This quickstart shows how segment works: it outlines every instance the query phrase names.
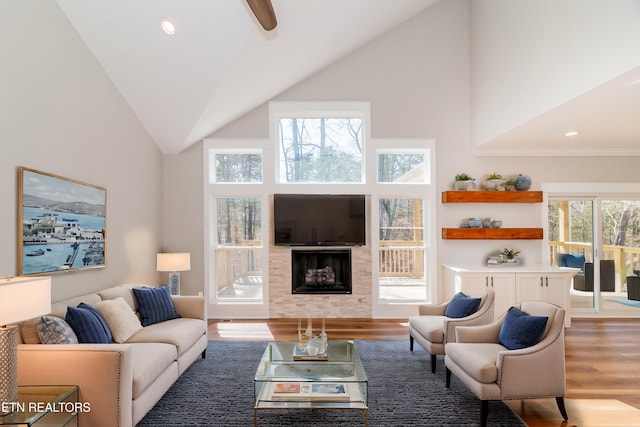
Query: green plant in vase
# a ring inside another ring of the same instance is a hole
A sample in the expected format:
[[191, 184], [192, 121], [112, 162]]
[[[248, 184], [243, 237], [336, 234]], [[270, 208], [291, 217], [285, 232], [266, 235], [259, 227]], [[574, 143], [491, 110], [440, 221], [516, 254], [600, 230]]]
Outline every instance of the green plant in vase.
[[502, 254], [507, 260], [511, 262], [516, 263], [517, 258], [521, 251], [516, 249], [511, 249], [505, 248], [502, 253]]
[[454, 189], [458, 191], [464, 191], [471, 190], [475, 189], [475, 180], [476, 179], [465, 173], [460, 173], [455, 176]]
[[505, 181], [502, 175], [496, 172], [492, 172], [487, 178], [485, 182], [485, 188], [488, 190], [505, 190]]

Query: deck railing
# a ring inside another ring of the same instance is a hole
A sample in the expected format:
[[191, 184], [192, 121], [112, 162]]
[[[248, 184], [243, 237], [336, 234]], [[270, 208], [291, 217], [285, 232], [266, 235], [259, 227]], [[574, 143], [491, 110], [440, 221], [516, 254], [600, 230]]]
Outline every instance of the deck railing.
[[421, 242], [407, 241], [380, 241], [379, 262], [380, 269], [379, 273], [381, 277], [397, 277], [420, 278], [424, 276], [424, 249]]
[[[603, 245], [600, 259], [607, 259], [614, 260], [616, 274], [622, 291], [626, 290], [626, 277], [634, 274], [634, 270], [640, 270], [640, 248], [625, 246]], [[550, 265], [558, 265], [558, 253], [563, 253], [584, 254], [587, 262], [592, 262], [592, 243], [551, 241], [549, 244], [548, 256]]]

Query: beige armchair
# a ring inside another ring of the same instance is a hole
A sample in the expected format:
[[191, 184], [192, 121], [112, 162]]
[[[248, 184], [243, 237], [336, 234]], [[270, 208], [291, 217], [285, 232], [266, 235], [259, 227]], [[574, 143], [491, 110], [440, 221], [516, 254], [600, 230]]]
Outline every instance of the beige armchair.
[[464, 325], [479, 325], [489, 323], [493, 321], [495, 295], [493, 289], [486, 289], [482, 293], [466, 292], [467, 297], [481, 298], [479, 306], [473, 314], [460, 318], [447, 318], [445, 313], [451, 301], [435, 305], [419, 305], [419, 316], [409, 317], [409, 329], [410, 351], [413, 351], [414, 340], [425, 350], [430, 354], [432, 372], [435, 373], [437, 356], [445, 354], [445, 343], [455, 341], [455, 328]]
[[564, 318], [565, 312], [562, 308], [543, 302], [534, 301], [522, 303], [518, 308], [529, 315], [549, 317], [538, 342], [532, 346], [511, 351], [497, 342], [506, 314], [494, 322], [483, 326], [461, 327], [456, 328], [457, 342], [445, 344], [446, 387], [449, 387], [452, 373], [472, 391], [481, 401], [481, 425], [486, 426], [489, 400], [531, 399], [555, 397], [557, 405], [564, 419], [568, 419], [564, 404], [565, 383]]

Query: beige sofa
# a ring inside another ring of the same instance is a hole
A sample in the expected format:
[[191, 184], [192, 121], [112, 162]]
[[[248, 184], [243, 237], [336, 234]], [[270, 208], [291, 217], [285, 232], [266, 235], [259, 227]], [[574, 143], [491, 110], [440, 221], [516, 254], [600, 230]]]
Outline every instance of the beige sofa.
[[[122, 344], [32, 344], [35, 319], [21, 324], [21, 341], [18, 351], [18, 380], [20, 385], [54, 384], [79, 385], [79, 401], [90, 405], [90, 410], [79, 414], [79, 426], [84, 427], [135, 426], [158, 401], [184, 371], [199, 357], [205, 357], [207, 342], [206, 310], [203, 296], [172, 296], [175, 310], [182, 317], [146, 326], [137, 332]], [[101, 301], [122, 297], [137, 313], [137, 302], [131, 289], [139, 285], [123, 285], [52, 304], [52, 315], [64, 318], [68, 306], [76, 306], [81, 302], [92, 305]]]

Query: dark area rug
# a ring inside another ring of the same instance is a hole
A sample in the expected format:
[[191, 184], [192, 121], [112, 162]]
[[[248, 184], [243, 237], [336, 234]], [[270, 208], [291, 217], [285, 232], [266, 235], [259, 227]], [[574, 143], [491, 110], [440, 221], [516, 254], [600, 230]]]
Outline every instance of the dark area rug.
[[[357, 346], [369, 383], [368, 387], [369, 425], [373, 427], [404, 426], [479, 426], [480, 401], [453, 376], [450, 389], [445, 388], [444, 358], [439, 357], [436, 375], [431, 373], [428, 354], [419, 348], [411, 353], [408, 340], [377, 340], [357, 341]], [[266, 342], [209, 341], [206, 359], [196, 361], [180, 378], [138, 425], [142, 427], [187, 426], [253, 426], [253, 410], [254, 402], [253, 379], [258, 362], [266, 346]], [[341, 426], [364, 425], [364, 412], [357, 410], [317, 410], [258, 410], [258, 426]], [[489, 402], [488, 426], [526, 426], [523, 422], [502, 402]]]

